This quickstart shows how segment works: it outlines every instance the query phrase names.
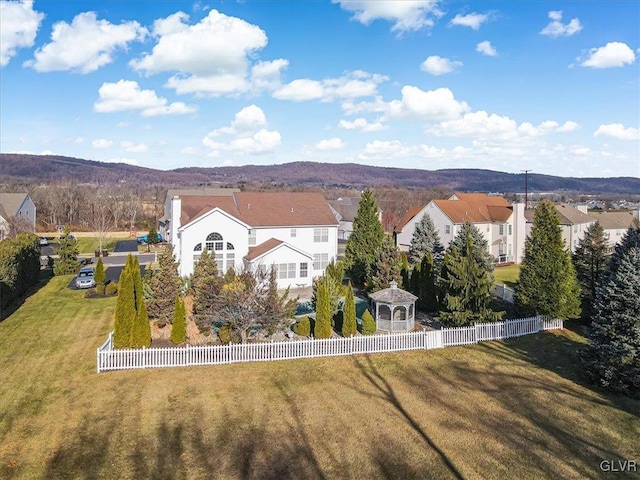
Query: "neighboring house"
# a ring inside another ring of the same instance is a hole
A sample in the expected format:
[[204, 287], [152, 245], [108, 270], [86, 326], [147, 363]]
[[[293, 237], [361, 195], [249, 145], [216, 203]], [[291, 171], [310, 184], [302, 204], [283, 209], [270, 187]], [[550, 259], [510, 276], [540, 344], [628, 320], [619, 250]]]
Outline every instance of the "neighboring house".
[[162, 238], [171, 242], [170, 235], [171, 230], [169, 224], [169, 220], [171, 216], [171, 200], [176, 196], [184, 197], [187, 196], [229, 196], [236, 192], [240, 192], [239, 188], [205, 187], [200, 188], [190, 189], [168, 189], [167, 193], [165, 197], [163, 216], [159, 219], [158, 232], [162, 237]]
[[[336, 200], [332, 200], [328, 202], [339, 223], [338, 232], [338, 240], [345, 241], [347, 240], [353, 231], [353, 221], [357, 214], [360, 200], [360, 196], [356, 197], [343, 197]], [[379, 221], [382, 221], [382, 211], [378, 209], [378, 217]]]
[[216, 255], [218, 269], [221, 274], [230, 268], [266, 269], [275, 264], [277, 271], [279, 288], [311, 286], [313, 277], [322, 275], [328, 263], [336, 258], [338, 222], [322, 194], [314, 193], [274, 192], [232, 192], [231, 195], [175, 195], [171, 200], [168, 219], [169, 231], [168, 237], [173, 245], [176, 258], [180, 263], [179, 271], [182, 276], [188, 276], [193, 273], [195, 265], [204, 249]]
[[411, 207], [394, 229], [397, 247], [402, 251], [408, 251], [415, 231], [415, 226], [422, 218], [425, 213], [429, 214], [445, 248], [449, 245], [466, 222], [470, 222], [476, 226], [488, 243], [490, 252], [499, 264], [511, 262], [520, 263], [523, 257], [526, 234], [526, 224], [524, 214], [524, 204], [518, 203], [512, 205], [502, 197], [480, 193], [455, 193], [448, 200], [433, 200], [423, 207]]
[[636, 212], [630, 211], [605, 211], [601, 212], [590, 212], [588, 215], [600, 223], [604, 231], [604, 234], [607, 239], [612, 250], [622, 239], [622, 238], [630, 226], [632, 226], [634, 220]]
[[35, 232], [36, 216], [36, 207], [28, 193], [0, 193], [0, 240], [2, 240], [10, 234], [10, 219], [13, 217], [24, 219], [31, 227], [31, 231]]
[[[586, 213], [587, 208], [586, 205], [582, 205], [577, 208], [565, 203], [554, 204], [558, 215], [562, 234], [562, 238], [567, 248], [574, 254], [579, 241], [583, 238], [585, 233], [589, 226], [595, 223], [595, 219]], [[527, 235], [529, 234], [533, 223], [534, 210], [530, 209], [525, 212], [527, 223]]]

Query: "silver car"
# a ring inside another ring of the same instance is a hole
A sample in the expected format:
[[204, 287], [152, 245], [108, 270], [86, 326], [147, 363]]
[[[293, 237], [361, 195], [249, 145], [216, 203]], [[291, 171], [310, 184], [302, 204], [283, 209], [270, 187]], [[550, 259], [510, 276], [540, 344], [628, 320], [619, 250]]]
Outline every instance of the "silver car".
[[94, 272], [94, 267], [84, 267], [79, 270], [75, 280], [75, 284], [76, 288], [80, 289], [89, 288], [95, 287]]

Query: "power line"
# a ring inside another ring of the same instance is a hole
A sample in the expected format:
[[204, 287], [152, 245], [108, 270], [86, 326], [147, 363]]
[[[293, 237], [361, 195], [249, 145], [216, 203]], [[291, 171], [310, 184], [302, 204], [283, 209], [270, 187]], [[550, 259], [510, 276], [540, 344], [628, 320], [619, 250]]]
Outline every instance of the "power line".
[[525, 210], [528, 209], [528, 173], [532, 171], [533, 170], [520, 170], [525, 173]]

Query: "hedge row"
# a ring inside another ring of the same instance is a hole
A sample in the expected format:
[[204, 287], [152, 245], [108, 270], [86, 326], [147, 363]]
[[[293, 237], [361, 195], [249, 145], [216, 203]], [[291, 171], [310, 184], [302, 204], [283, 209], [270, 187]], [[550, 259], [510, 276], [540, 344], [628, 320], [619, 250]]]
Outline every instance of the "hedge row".
[[0, 308], [3, 310], [15, 300], [28, 291], [31, 287], [37, 283], [40, 269], [40, 255], [39, 238], [32, 233], [23, 233], [12, 239], [6, 239], [0, 242]]

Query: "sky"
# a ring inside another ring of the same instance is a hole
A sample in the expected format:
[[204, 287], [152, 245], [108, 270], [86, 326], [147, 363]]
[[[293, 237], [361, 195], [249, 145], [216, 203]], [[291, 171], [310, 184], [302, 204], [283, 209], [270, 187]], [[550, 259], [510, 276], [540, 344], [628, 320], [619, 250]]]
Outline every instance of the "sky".
[[0, 1], [0, 152], [52, 154], [168, 170], [174, 168], [280, 164], [299, 160], [425, 169], [472, 168], [581, 177], [640, 176], [640, 3], [635, 0], [452, 2], [434, 0], [352, 1], [332, 0], [226, 1]]

